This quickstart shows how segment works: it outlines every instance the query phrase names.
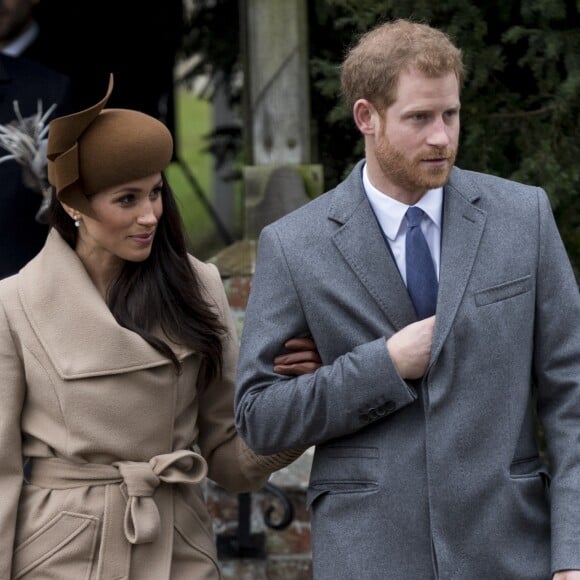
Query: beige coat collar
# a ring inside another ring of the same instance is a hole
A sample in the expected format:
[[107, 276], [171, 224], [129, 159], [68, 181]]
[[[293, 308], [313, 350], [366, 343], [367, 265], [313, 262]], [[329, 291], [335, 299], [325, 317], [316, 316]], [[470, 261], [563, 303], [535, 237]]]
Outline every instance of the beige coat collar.
[[[37, 337], [62, 378], [67, 379], [122, 373], [169, 364], [169, 360], [164, 357], [137, 334], [120, 326], [114, 318], [87, 273], [79, 258], [55, 230], [51, 230], [44, 248], [19, 274], [19, 294], [24, 310]], [[191, 352], [182, 348], [177, 354], [181, 358]]]

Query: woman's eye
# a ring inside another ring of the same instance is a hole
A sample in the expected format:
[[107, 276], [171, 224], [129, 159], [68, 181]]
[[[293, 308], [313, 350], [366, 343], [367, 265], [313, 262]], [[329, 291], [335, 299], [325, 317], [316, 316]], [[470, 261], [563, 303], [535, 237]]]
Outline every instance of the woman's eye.
[[162, 192], [161, 187], [158, 187], [151, 191], [150, 196], [149, 194], [150, 199], [156, 199], [160, 197]]
[[121, 204], [122, 205], [126, 205], [131, 204], [134, 200], [134, 196], [132, 195], [125, 195], [117, 199], [117, 202]]

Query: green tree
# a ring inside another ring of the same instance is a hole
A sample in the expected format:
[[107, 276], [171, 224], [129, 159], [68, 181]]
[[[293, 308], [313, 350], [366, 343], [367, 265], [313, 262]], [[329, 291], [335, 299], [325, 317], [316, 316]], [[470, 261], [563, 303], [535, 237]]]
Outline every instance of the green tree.
[[[241, 22], [239, 8], [240, 0], [193, 0], [187, 3], [184, 15], [184, 30], [178, 55], [186, 64], [182, 68], [177, 82], [191, 88], [195, 83], [201, 96], [210, 99], [218, 87], [223, 89], [230, 104], [233, 108], [241, 106], [243, 69], [240, 26]], [[207, 150], [213, 154], [219, 167], [227, 161], [239, 159], [242, 148], [242, 129], [238, 123], [214, 128], [207, 136]], [[241, 173], [233, 173], [231, 180], [241, 179]], [[201, 89], [198, 88], [202, 78]]]
[[[466, 0], [442, 0], [437, 3], [423, 0], [309, 0], [309, 53], [311, 57], [311, 101], [314, 162], [323, 164], [327, 188], [339, 182], [362, 155], [362, 140], [340, 98], [339, 65], [347, 49], [357, 36], [380, 22], [395, 18], [409, 18], [446, 30], [463, 52], [468, 71], [462, 94], [462, 140], [457, 162], [463, 168], [486, 172], [544, 187], [550, 196], [561, 233], [575, 267], [580, 272], [580, 10], [576, 0], [483, 0], [477, 3]], [[201, 55], [193, 74], [202, 71], [227, 84], [233, 102], [239, 102], [242, 86], [240, 82], [239, 0], [201, 0], [193, 3], [196, 7], [187, 23], [185, 52]], [[213, 135], [216, 151], [235, 153], [240, 148], [239, 129], [229, 127]]]

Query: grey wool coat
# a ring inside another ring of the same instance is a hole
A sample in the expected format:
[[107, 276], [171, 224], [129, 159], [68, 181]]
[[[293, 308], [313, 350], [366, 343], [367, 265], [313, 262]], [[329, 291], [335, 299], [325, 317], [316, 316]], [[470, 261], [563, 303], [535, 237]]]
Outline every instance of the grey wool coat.
[[[229, 331], [223, 338], [224, 372], [200, 394], [200, 356], [193, 351], [175, 346], [184, 371], [178, 376], [172, 364], [136, 334], [118, 325], [76, 255], [54, 229], [40, 253], [17, 274], [0, 283], [0, 580], [211, 580], [220, 578], [211, 519], [203, 499], [203, 485], [206, 475], [232, 492], [259, 489], [271, 472], [297, 457], [288, 452], [274, 457], [257, 457], [235, 433], [233, 414], [233, 393], [238, 342], [217, 268], [190, 258], [211, 303]], [[30, 482], [23, 485], [21, 455], [32, 457]]]
[[[236, 399], [236, 422], [242, 436], [257, 453], [271, 453], [292, 446], [316, 446], [307, 493], [311, 512], [314, 580], [546, 580], [558, 569], [580, 569], [580, 295], [544, 190], [454, 167], [444, 190], [440, 280], [435, 328], [429, 367], [423, 381], [402, 381], [385, 347], [385, 338], [416, 320], [410, 299], [362, 188], [361, 162], [340, 186], [266, 227], [260, 236], [255, 276], [242, 335]], [[273, 374], [271, 360], [287, 338], [303, 334], [314, 337], [324, 365], [312, 374], [291, 378]], [[535, 440], [535, 402], [549, 447], [549, 457], [544, 459]]]

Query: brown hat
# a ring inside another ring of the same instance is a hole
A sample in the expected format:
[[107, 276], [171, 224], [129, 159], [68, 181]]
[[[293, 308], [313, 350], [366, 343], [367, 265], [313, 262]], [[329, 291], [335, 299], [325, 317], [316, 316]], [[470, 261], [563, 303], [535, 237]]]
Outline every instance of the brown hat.
[[165, 170], [173, 156], [173, 140], [169, 129], [160, 121], [139, 111], [124, 109], [103, 109], [113, 90], [113, 77], [111, 73], [106, 95], [101, 101], [82, 111], [55, 119], [50, 122], [47, 149], [49, 182], [55, 187], [58, 199], [86, 214], [93, 213], [86, 197], [113, 186], [118, 185]]

